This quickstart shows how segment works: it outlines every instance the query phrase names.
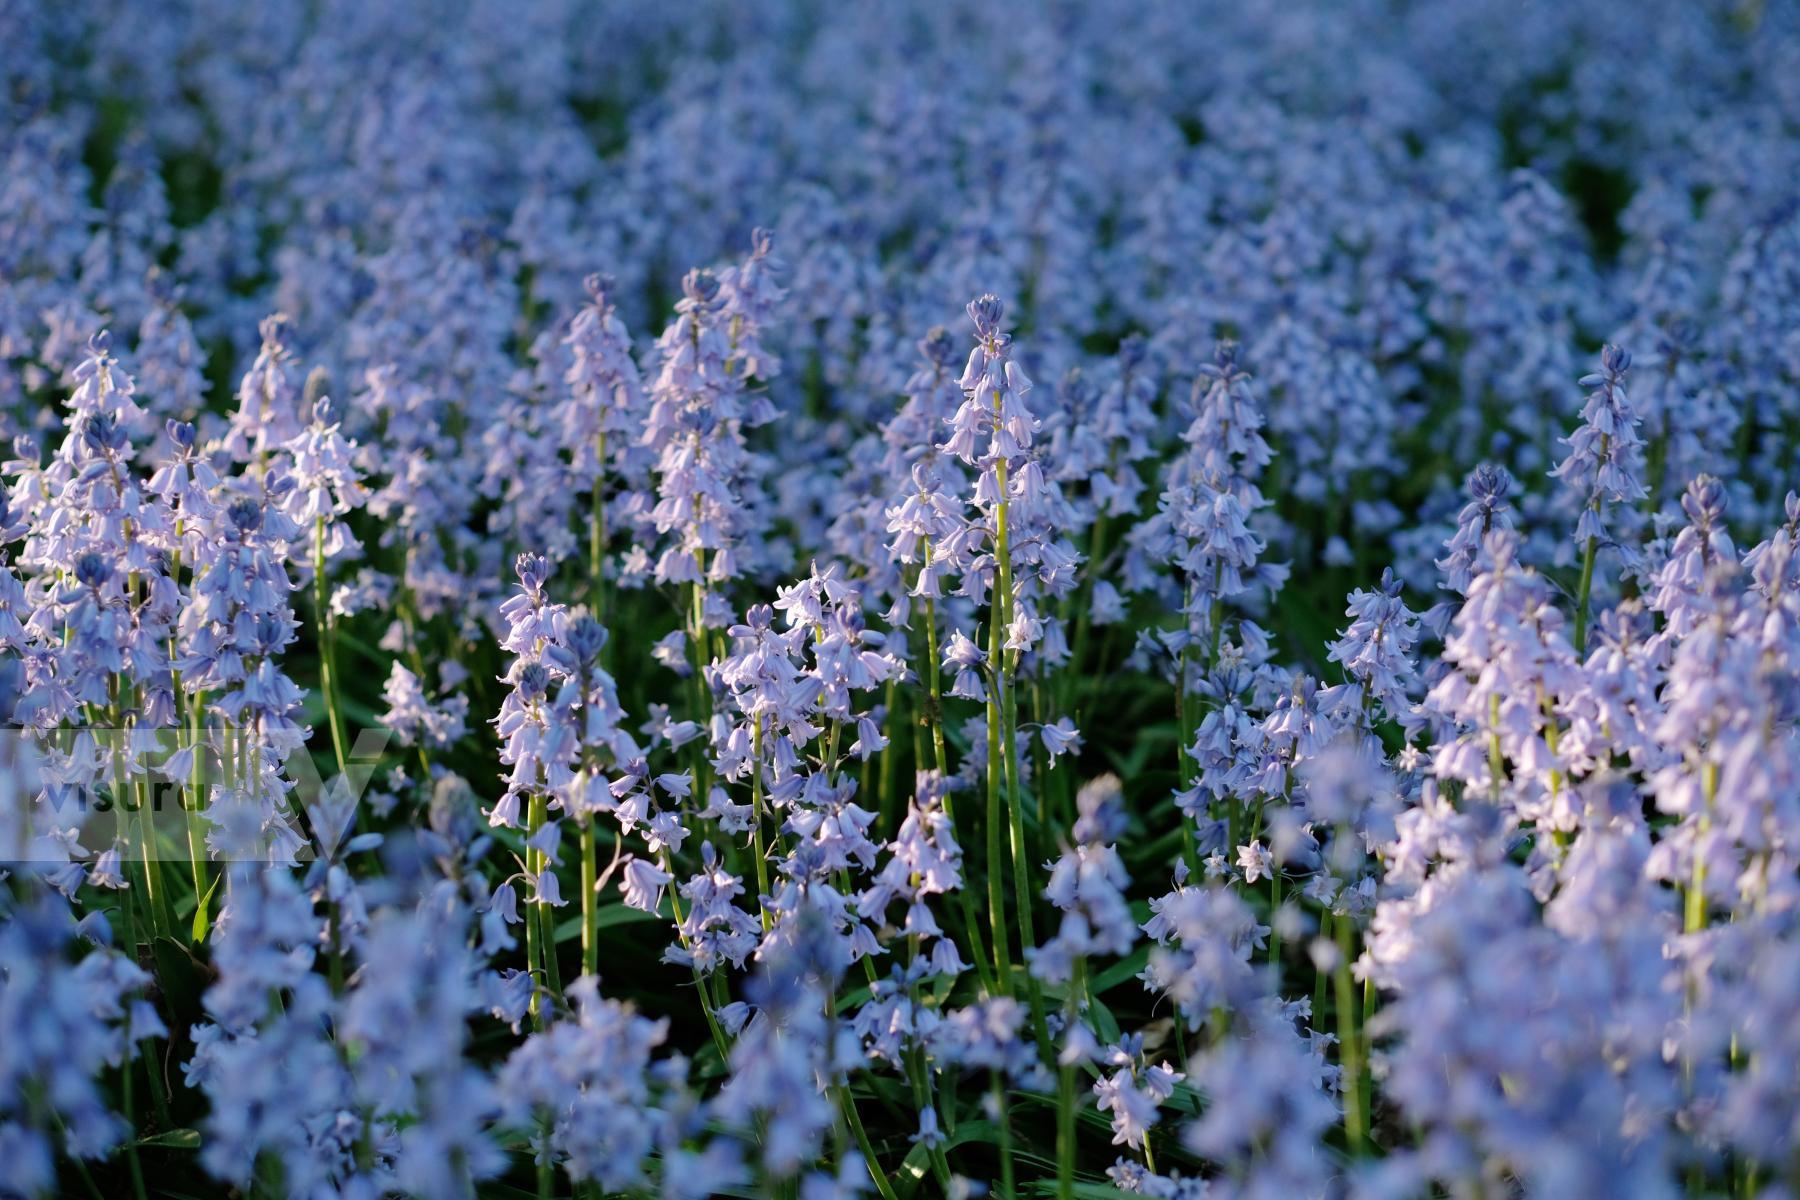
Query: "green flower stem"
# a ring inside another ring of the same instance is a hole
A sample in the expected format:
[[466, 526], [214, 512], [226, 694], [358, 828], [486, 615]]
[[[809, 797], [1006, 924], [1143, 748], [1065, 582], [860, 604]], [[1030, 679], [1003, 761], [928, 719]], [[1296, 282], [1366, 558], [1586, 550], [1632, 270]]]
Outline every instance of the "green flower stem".
[[858, 1114], [854, 1100], [846, 1084], [840, 1083], [834, 1086], [838, 1106], [850, 1128], [864, 1159], [872, 1181], [883, 1200], [898, 1200], [896, 1193], [880, 1165], [871, 1142]]
[[324, 517], [320, 516], [315, 521], [314, 554], [314, 599], [320, 661], [320, 684], [328, 720], [337, 770], [341, 776], [346, 770], [346, 740], [343, 721], [336, 693], [337, 671], [335, 661], [333, 630], [328, 605], [328, 587], [326, 574], [325, 543], [326, 529]]
[[[533, 982], [533, 993], [529, 1008], [535, 1028], [542, 1030], [546, 1024], [538, 989], [544, 980], [542, 968], [544, 953], [541, 928], [536, 916], [536, 903], [528, 903], [525, 923], [527, 971]], [[534, 795], [528, 804], [527, 837], [534, 833], [543, 810], [543, 801]], [[524, 864], [526, 872], [536, 877], [537, 850], [526, 847]]]
[[1005, 872], [1003, 830], [1005, 826], [1003, 807], [1004, 770], [1002, 764], [999, 664], [1001, 645], [999, 614], [996, 606], [989, 613], [989, 656], [996, 668], [992, 674], [987, 709], [987, 755], [986, 867], [990, 931], [992, 937], [997, 986], [1009, 994], [1013, 985], [1006, 919], [1003, 876]]
[[203, 835], [198, 817], [204, 803], [204, 749], [201, 744], [205, 695], [203, 690], [195, 693], [189, 704], [188, 725], [188, 745], [194, 751], [184, 796], [185, 824], [190, 867], [195, 889], [196, 919], [198, 923], [200, 908], [206, 905], [211, 888]]
[[[1073, 1200], [1077, 1112], [1075, 1066], [1071, 1063], [1058, 1063], [1057, 1144], [1057, 1194], [1061, 1200]], [[1081, 999], [1084, 991], [1085, 959], [1079, 956], [1075, 959], [1065, 1007], [1065, 1028], [1072, 1028], [1080, 1019]]]
[[768, 853], [763, 815], [764, 801], [762, 771], [762, 721], [759, 715], [754, 719], [752, 765], [752, 795], [754, 854], [758, 893], [757, 901], [760, 925], [766, 934], [772, 927], [772, 919], [766, 908], [765, 898], [772, 894], [768, 865]]
[[591, 500], [590, 543], [590, 605], [595, 618], [604, 624], [606, 605], [605, 592], [604, 559], [608, 538], [604, 489], [607, 440], [603, 429], [597, 436], [596, 449], [596, 469]]
[[1350, 965], [1354, 946], [1354, 926], [1349, 914], [1337, 918], [1336, 930], [1339, 953], [1334, 973], [1334, 982], [1340, 1044], [1340, 1060], [1343, 1074], [1344, 1124], [1347, 1151], [1354, 1155], [1363, 1152], [1368, 1130], [1364, 1088], [1364, 1053], [1358, 1023], [1358, 999], [1355, 994]]
[[991, 1072], [991, 1091], [994, 1098], [1001, 1171], [1000, 1193], [1004, 1200], [1015, 1200], [1017, 1193], [1015, 1178], [1013, 1143], [1007, 1090], [1002, 1074], [998, 1070]]
[[[691, 970], [704, 1015], [716, 1050], [722, 1064], [728, 1063], [730, 1045], [717, 1019], [708, 988], [708, 981], [695, 963]], [[669, 896], [678, 939], [692, 962], [691, 945], [682, 927], [685, 923], [678, 882], [672, 879], [669, 888]], [[660, 856], [660, 864], [663, 870], [672, 875], [676, 874], [671, 856], [665, 846]]]
[[580, 822], [582, 938], [582, 974], [591, 976], [597, 973], [598, 953], [597, 847], [594, 818], [591, 814]]
[[[941, 665], [934, 598], [927, 596], [925, 600], [928, 703], [925, 719], [931, 734], [934, 764], [941, 779], [949, 777], [947, 748], [943, 728], [943, 705], [941, 687]], [[996, 977], [990, 972], [987, 948], [983, 945], [976, 913], [973, 889], [966, 885], [958, 889], [959, 910], [972, 961], [976, 968], [983, 991], [990, 995], [996, 994]], [[958, 828], [951, 796], [947, 791], [942, 800], [945, 816], [960, 846], [966, 845], [964, 832]], [[929, 567], [932, 551], [931, 541], [927, 537], [923, 542], [924, 564]]]
[[[1017, 653], [1006, 654], [1003, 638], [1012, 621], [1012, 582], [1009, 541], [1008, 471], [1004, 458], [996, 463], [997, 503], [995, 536], [997, 579], [990, 643], [1000, 713], [1005, 727], [1001, 761], [1008, 802], [1006, 806], [1013, 867], [1012, 873], [1022, 949], [1036, 946], [1032, 908], [1032, 889], [1029, 867], [1031, 859], [1025, 835], [1022, 798], [1017, 766], [1018, 728], [1016, 687]], [[1048, 1034], [1041, 994], [1036, 978], [1026, 971], [1027, 996], [1040, 1053], [1051, 1064], [1055, 1057]], [[999, 420], [999, 394], [995, 395], [995, 420]], [[990, 730], [994, 710], [990, 704]]]
[[1597, 547], [1597, 537], [1590, 535], [1585, 544], [1581, 577], [1579, 582], [1574, 627], [1574, 648], [1578, 657], [1585, 655], [1586, 636]]

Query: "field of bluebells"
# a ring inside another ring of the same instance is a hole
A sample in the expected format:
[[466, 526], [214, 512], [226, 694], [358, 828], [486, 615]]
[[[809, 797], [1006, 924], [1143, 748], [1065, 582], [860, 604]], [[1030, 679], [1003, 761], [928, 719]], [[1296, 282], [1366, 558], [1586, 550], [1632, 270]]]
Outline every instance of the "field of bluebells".
[[1357, 1200], [1800, 1196], [1800, 306], [1800, 9], [1777, 0], [1518, 0], [871, 4], [506, 0], [245, 4], [214, 0], [0, 0], [0, 830], [0, 1197], [179, 1197], [1162, 1197]]

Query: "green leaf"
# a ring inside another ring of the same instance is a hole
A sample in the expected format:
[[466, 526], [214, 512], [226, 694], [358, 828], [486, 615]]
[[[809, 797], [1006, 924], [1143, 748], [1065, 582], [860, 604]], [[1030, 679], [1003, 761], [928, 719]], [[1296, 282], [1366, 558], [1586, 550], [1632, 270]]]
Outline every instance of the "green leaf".
[[[1116, 1200], [1121, 1193], [1109, 1184], [1091, 1183], [1076, 1181], [1072, 1185], [1072, 1194], [1084, 1200]], [[1026, 1182], [1024, 1189], [1028, 1194], [1036, 1196], [1049, 1196], [1058, 1194], [1058, 1180], [1051, 1179]]]
[[1115, 1016], [1107, 1006], [1096, 995], [1090, 999], [1089, 1011], [1093, 1019], [1095, 1030], [1103, 1043], [1117, 1042], [1121, 1036], [1121, 1029]]
[[[596, 926], [602, 929], [633, 923], [662, 920], [658, 914], [644, 911], [621, 904], [613, 904], [600, 909], [596, 915]], [[556, 940], [560, 943], [580, 936], [582, 924], [582, 915], [578, 914], [559, 923], [555, 929]]]
[[371, 663], [384, 664], [391, 661], [391, 657], [350, 633], [343, 622], [335, 622], [334, 632], [338, 646], [348, 648]]
[[945, 1145], [948, 1149], [971, 1143], [999, 1144], [999, 1126], [993, 1122], [984, 1120], [959, 1122], [954, 1132], [947, 1137]]
[[891, 1180], [901, 1200], [910, 1200], [928, 1173], [929, 1153], [928, 1148], [922, 1144], [915, 1144], [895, 1171]]
[[187, 1150], [197, 1150], [201, 1144], [201, 1137], [199, 1131], [189, 1128], [179, 1128], [139, 1139], [134, 1143], [138, 1147], [157, 1147]]
[[1130, 955], [1093, 977], [1091, 989], [1094, 993], [1102, 993], [1140, 974], [1147, 965], [1150, 949], [1148, 945], [1140, 947]]
[[205, 940], [210, 926], [210, 902], [222, 876], [215, 876], [206, 893], [196, 906], [191, 928], [191, 942], [197, 946]]

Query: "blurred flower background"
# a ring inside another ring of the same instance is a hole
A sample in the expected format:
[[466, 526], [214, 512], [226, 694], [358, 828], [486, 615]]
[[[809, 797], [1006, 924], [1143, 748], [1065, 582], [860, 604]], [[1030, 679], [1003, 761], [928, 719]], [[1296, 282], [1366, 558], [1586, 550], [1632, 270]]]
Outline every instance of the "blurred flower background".
[[0, 1], [0, 719], [0, 1197], [975, 1197], [1794, 1197], [1800, 1184], [1800, 9], [1754, 0], [902, 3], [399, 0], [248, 5], [206, 0]]

